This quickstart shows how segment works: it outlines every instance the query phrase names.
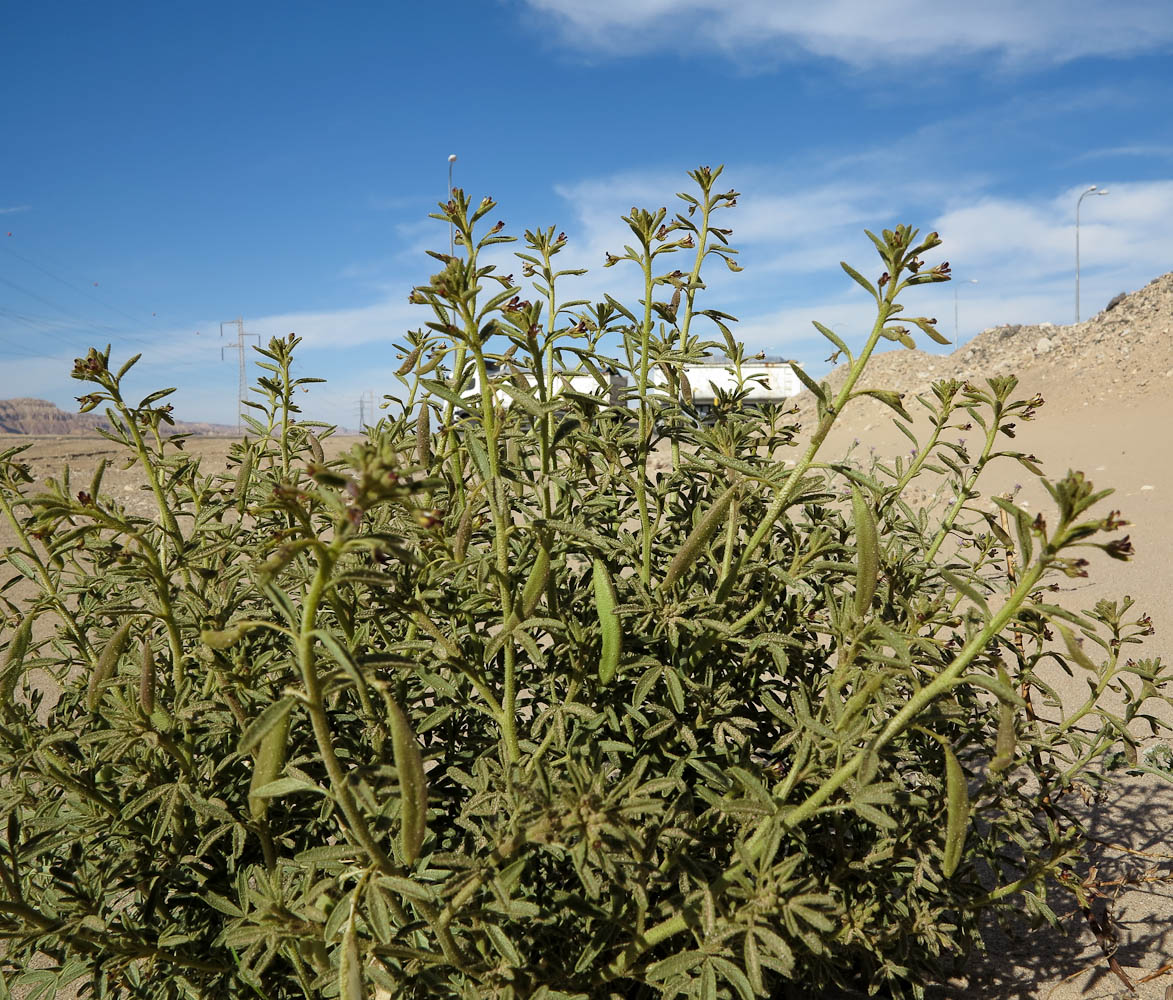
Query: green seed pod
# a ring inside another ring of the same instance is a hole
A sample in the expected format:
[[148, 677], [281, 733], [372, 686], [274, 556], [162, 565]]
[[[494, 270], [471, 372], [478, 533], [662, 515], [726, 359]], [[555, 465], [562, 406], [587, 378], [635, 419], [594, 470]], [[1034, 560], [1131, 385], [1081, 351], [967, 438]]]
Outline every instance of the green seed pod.
[[466, 496], [465, 504], [453, 541], [453, 556], [456, 561], [463, 562], [465, 558], [474, 520], [480, 509], [477, 503], [475, 502], [481, 491], [483, 485], [479, 485]]
[[32, 615], [26, 615], [20, 623], [11, 639], [7, 650], [3, 669], [0, 673], [0, 709], [7, 711], [12, 703], [17, 682], [21, 675], [23, 663], [30, 644], [33, 620]]
[[874, 596], [879, 576], [879, 556], [877, 527], [873, 511], [856, 484], [852, 482], [852, 503], [857, 545], [857, 572], [855, 602], [856, 619], [861, 619], [867, 614]]
[[445, 351], [436, 351], [436, 353], [423, 364], [418, 370], [417, 374], [421, 376], [430, 373], [438, 367], [444, 356]]
[[249, 787], [248, 804], [251, 817], [259, 821], [266, 817], [270, 799], [266, 797], [258, 797], [254, 794], [265, 785], [277, 779], [285, 766], [290, 726], [290, 712], [286, 711], [280, 717], [276, 723], [264, 736], [254, 756], [254, 767]]
[[734, 483], [716, 500], [711, 508], [694, 527], [683, 545], [671, 562], [661, 583], [661, 587], [670, 587], [676, 583], [685, 571], [697, 561], [703, 548], [710, 540], [722, 523], [738, 490], [739, 483]]
[[210, 648], [222, 650], [229, 648], [243, 638], [248, 632], [257, 627], [255, 623], [246, 622], [235, 624], [224, 630], [203, 629], [200, 634], [201, 641]]
[[113, 635], [102, 652], [94, 669], [91, 674], [87, 694], [87, 709], [91, 712], [95, 711], [99, 702], [101, 685], [113, 674], [119, 659], [129, 639], [132, 622], [127, 620]]
[[938, 742], [942, 748], [945, 761], [945, 770], [947, 807], [945, 840], [942, 865], [942, 871], [945, 877], [951, 877], [956, 871], [960, 863], [969, 823], [971, 808], [968, 792], [966, 775], [947, 740], [936, 732], [917, 726], [918, 730]]
[[969, 821], [970, 805], [965, 774], [951, 748], [942, 741], [946, 765], [947, 819], [945, 846], [942, 872], [947, 877], [951, 877], [957, 869], [961, 859]]
[[408, 354], [401, 365], [395, 372], [396, 377], [401, 377], [407, 374], [415, 365], [423, 349], [422, 343]]
[[420, 408], [416, 426], [416, 439], [417, 461], [426, 469], [431, 468], [432, 460], [430, 414], [430, 407], [424, 403]]
[[149, 638], [144, 638], [141, 651], [140, 666], [141, 664], [139, 695], [140, 706], [147, 715], [153, 712], [155, 695], [155, 659], [152, 645]]
[[540, 546], [532, 569], [523, 590], [520, 606], [520, 620], [528, 619], [533, 613], [542, 597], [549, 577], [550, 567], [550, 560], [549, 553], [544, 546]]
[[617, 602], [614, 586], [606, 566], [600, 558], [596, 557], [593, 563], [593, 585], [602, 640], [598, 671], [600, 683], [606, 685], [613, 679], [617, 671], [622, 651], [622, 632], [621, 623], [616, 610]]
[[234, 487], [234, 494], [238, 512], [243, 514], [248, 498], [248, 492], [254, 464], [254, 453], [252, 447], [246, 446], [240, 466], [238, 470]]
[[989, 769], [993, 774], [1008, 768], [1012, 762], [1016, 745], [1015, 711], [1013, 705], [1003, 702], [999, 704], [999, 722], [994, 755], [989, 764]]
[[325, 460], [324, 452], [321, 444], [318, 438], [311, 431], [306, 431], [306, 440], [311, 452], [311, 456], [316, 464], [323, 464]]
[[390, 721], [394, 764], [399, 778], [401, 794], [401, 850], [404, 862], [409, 866], [415, 864], [426, 832], [428, 790], [418, 741], [405, 714], [396, 701], [387, 694], [386, 700]]
[[338, 976], [338, 992], [339, 1000], [366, 1000], [366, 991], [363, 981], [363, 971], [355, 924], [355, 909], [357, 905], [357, 899], [352, 897], [352, 910], [345, 927], [339, 959]]

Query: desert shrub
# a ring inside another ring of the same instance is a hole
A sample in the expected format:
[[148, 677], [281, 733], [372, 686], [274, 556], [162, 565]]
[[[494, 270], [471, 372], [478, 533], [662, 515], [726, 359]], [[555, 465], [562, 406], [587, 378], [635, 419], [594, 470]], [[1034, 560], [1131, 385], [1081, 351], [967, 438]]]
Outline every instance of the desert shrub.
[[[429, 318], [401, 343], [403, 388], [365, 439], [340, 460], [325, 460], [322, 427], [299, 420], [290, 368], [296, 337], [267, 345], [248, 437], [232, 446], [228, 471], [207, 471], [161, 430], [170, 419], [165, 391], [130, 405], [106, 349], [76, 362], [83, 409], [106, 407], [114, 439], [145, 474], [158, 516], [136, 517], [102, 489], [102, 472], [80, 485], [64, 471], [35, 496], [18, 447], [2, 454], [2, 510], [18, 540], [7, 552], [0, 770], [3, 981], [45, 997], [69, 982], [108, 997], [570, 997], [748, 997], [864, 989], [914, 995], [979, 943], [982, 919], [1024, 909], [1049, 920], [1054, 892], [1078, 892], [1082, 827], [1065, 805], [1106, 749], [1135, 747], [1134, 726], [1168, 677], [1159, 663], [1122, 656], [1150, 626], [1123, 601], [1080, 611], [1051, 604], [1052, 580], [1084, 573], [1087, 546], [1124, 558], [1128, 540], [1101, 541], [1123, 522], [1089, 509], [1103, 498], [1077, 471], [1047, 485], [1055, 509], [1034, 517], [1006, 498], [978, 499], [977, 482], [993, 462], [1037, 463], [1009, 446], [1014, 422], [1032, 417], [1041, 400], [1019, 397], [1014, 378], [938, 383], [920, 400], [931, 427], [917, 432], [899, 394], [874, 389], [915, 442], [915, 455], [890, 465], [827, 460], [820, 448], [881, 340], [941, 339], [929, 317], [901, 318], [900, 295], [949, 278], [948, 264], [924, 261], [940, 241], [903, 226], [871, 238], [882, 264], [878, 282], [843, 267], [876, 301], [876, 323], [854, 347], [819, 325], [852, 368], [838, 392], [799, 374], [818, 398], [818, 418], [801, 448], [788, 410], [747, 406], [744, 391], [724, 395], [713, 420], [699, 421], [681, 366], [721, 348], [739, 373], [747, 361], [724, 312], [703, 307], [702, 264], [738, 265], [720, 216], [738, 198], [701, 167], [679, 213], [632, 210], [632, 245], [606, 262], [636, 268], [644, 283], [637, 303], [560, 301], [562, 234], [527, 231], [517, 265], [532, 291], [498, 269], [503, 224], [481, 225], [495, 205], [456, 194], [436, 217], [456, 228], [459, 252], [411, 294]], [[1046, 665], [1087, 676], [1087, 700], [1065, 705], [1047, 679]], [[571, 388], [564, 374], [589, 374], [606, 387], [615, 371], [629, 382], [620, 401]], [[911, 504], [908, 486], [930, 476], [952, 499], [935, 509]], [[976, 423], [983, 441], [971, 454], [948, 431]], [[40, 693], [47, 676], [63, 690], [53, 705]]]

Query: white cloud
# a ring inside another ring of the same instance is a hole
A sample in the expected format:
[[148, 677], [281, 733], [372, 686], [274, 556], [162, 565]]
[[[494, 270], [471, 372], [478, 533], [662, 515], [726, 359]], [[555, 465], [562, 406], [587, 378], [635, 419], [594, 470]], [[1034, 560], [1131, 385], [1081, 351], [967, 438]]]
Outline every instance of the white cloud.
[[19, 213], [31, 210], [32, 206], [27, 204], [25, 205], [21, 205], [6, 207], [0, 207], [0, 215]]
[[1149, 144], [1133, 144], [1086, 151], [1075, 158], [1079, 161], [1101, 159], [1131, 157], [1136, 157], [1148, 159], [1168, 159], [1173, 158], [1173, 145]]
[[1173, 23], [1164, 0], [1122, 0], [1110, 6], [1100, 0], [988, 0], [983, 4], [951, 5], [946, 13], [909, 0], [825, 0], [816, 4], [779, 3], [775, 0], [598, 0], [586, 5], [577, 0], [524, 0], [533, 9], [549, 17], [559, 27], [564, 44], [598, 54], [629, 54], [657, 49], [720, 50], [731, 56], [749, 53], [783, 56], [796, 49], [861, 67], [917, 59], [950, 59], [962, 56], [994, 56], [1011, 63], [1042, 62], [1059, 63], [1089, 55], [1121, 56], [1163, 48], [1173, 42]]
[[261, 334], [262, 344], [273, 336], [285, 336], [292, 331], [304, 340], [303, 350], [336, 350], [365, 344], [382, 343], [390, 350], [391, 342], [402, 337], [406, 331], [423, 325], [431, 316], [425, 309], [407, 303], [408, 288], [405, 284], [401, 301], [384, 301], [365, 306], [332, 311], [310, 312], [295, 312], [259, 317], [245, 324], [248, 331]]

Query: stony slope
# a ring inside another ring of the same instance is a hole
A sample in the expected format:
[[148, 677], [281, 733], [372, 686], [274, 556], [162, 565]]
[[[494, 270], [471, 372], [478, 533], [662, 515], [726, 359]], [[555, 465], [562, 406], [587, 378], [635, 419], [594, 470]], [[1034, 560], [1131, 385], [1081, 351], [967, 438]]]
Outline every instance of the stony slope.
[[[1015, 373], [1029, 391], [1042, 391], [1050, 401], [1071, 406], [1132, 400], [1153, 394], [1173, 398], [1173, 272], [1159, 277], [1138, 291], [1115, 298], [1106, 309], [1082, 323], [1063, 326], [1048, 323], [1033, 325], [1009, 325], [990, 328], [945, 356], [898, 349], [874, 356], [859, 386], [894, 389], [912, 397], [929, 391], [930, 382], [947, 377], [980, 380], [992, 375]], [[843, 417], [855, 425], [881, 419], [886, 411], [882, 404], [860, 400]], [[795, 399], [804, 425], [809, 424], [814, 408], [812, 394], [805, 392]], [[846, 379], [847, 365], [841, 365], [826, 377], [834, 389]]]

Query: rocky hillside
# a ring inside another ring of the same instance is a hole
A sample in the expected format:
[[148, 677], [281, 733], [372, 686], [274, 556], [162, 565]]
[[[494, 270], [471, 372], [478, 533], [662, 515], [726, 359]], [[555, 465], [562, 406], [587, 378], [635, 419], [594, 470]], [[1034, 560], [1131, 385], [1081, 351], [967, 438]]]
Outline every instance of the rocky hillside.
[[[988, 329], [949, 354], [937, 355], [898, 348], [873, 357], [858, 387], [886, 388], [905, 393], [907, 406], [916, 395], [928, 392], [931, 382], [945, 378], [981, 380], [994, 374], [1018, 374], [1024, 389], [1043, 392], [1048, 400], [1074, 407], [1133, 400], [1143, 396], [1173, 397], [1173, 273], [1166, 274], [1134, 293], [1117, 296], [1103, 311], [1078, 325], [1007, 325]], [[870, 400], [860, 400], [844, 415], [853, 422], [882, 418], [891, 411]], [[804, 426], [812, 422], [815, 401], [808, 391], [796, 399]], [[826, 377], [834, 389], [846, 379], [847, 365], [841, 365]]]
[[0, 433], [15, 434], [54, 435], [92, 434], [97, 427], [106, 425], [106, 420], [94, 414], [80, 414], [65, 412], [47, 400], [29, 398], [0, 400]]
[[[108, 426], [105, 418], [97, 413], [83, 414], [66, 412], [47, 400], [29, 398], [0, 400], [0, 434], [47, 436], [68, 436], [93, 435], [99, 427]], [[171, 433], [187, 433], [207, 435], [235, 434], [235, 428], [218, 424], [177, 422]]]

